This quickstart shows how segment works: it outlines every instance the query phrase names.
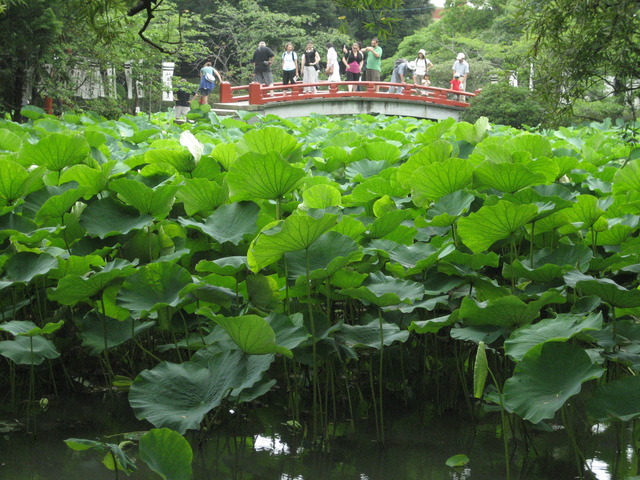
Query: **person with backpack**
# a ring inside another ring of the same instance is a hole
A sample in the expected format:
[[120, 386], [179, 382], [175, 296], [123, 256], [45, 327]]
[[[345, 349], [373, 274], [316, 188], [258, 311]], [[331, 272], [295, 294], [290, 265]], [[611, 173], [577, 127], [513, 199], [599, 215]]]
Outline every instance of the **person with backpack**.
[[216, 85], [216, 77], [219, 83], [223, 82], [218, 71], [212, 66], [211, 62], [206, 62], [200, 71], [200, 75], [201, 77], [199, 87], [199, 104], [203, 105], [208, 103], [208, 95], [212, 92]]
[[282, 62], [283, 76], [282, 74], [283, 81], [283, 85], [294, 84], [296, 83], [296, 80], [299, 75], [298, 62], [298, 58], [296, 53], [294, 50], [292, 43], [287, 43], [285, 47], [285, 52], [282, 53]]
[[[319, 54], [314, 47], [313, 42], [309, 41], [301, 60], [301, 64], [303, 68], [303, 83], [308, 84], [314, 84], [318, 82], [318, 71], [320, 68], [319, 64], [321, 59]], [[317, 93], [317, 88], [315, 85], [310, 87], [305, 87], [303, 91], [306, 93]]]
[[[394, 63], [394, 67], [392, 73], [391, 79], [391, 83], [399, 83], [406, 84], [406, 77], [410, 75], [411, 71], [409, 67], [409, 62], [403, 58], [398, 58]], [[388, 93], [403, 93], [403, 87], [397, 86], [392, 86], [388, 88]]]
[[432, 62], [427, 58], [425, 56], [426, 53], [424, 49], [420, 49], [418, 55], [418, 56], [415, 60], [415, 70], [413, 79], [415, 84], [420, 85], [424, 84], [425, 77], [428, 83], [429, 80], [429, 71], [433, 66]]

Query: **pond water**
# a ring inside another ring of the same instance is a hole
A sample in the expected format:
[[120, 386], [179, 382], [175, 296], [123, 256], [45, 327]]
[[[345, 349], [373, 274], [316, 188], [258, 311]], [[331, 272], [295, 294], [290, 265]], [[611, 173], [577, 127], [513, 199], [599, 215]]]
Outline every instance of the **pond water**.
[[[385, 449], [375, 442], [375, 427], [364, 420], [355, 427], [358, 434], [334, 438], [322, 454], [307, 448], [298, 436], [284, 425], [285, 417], [275, 409], [264, 408], [251, 411], [248, 417], [234, 419], [222, 426], [198, 446], [194, 446], [193, 480], [497, 480], [505, 478], [503, 445], [498, 433], [499, 416], [475, 425], [467, 418], [446, 416], [434, 419], [423, 412], [406, 412], [399, 406], [395, 411], [388, 405]], [[101, 455], [95, 452], [73, 452], [62, 441], [70, 437], [102, 440], [117, 444], [121, 437], [107, 439], [103, 436], [150, 429], [150, 425], [134, 418], [124, 396], [110, 397], [75, 397], [51, 403], [49, 409], [37, 416], [37, 434], [29, 434], [13, 419], [0, 417], [0, 480], [109, 480], [117, 478], [101, 464]], [[559, 433], [544, 436], [545, 449], [537, 459], [512, 472], [512, 479], [529, 480], [562, 480], [575, 478], [565, 435]], [[593, 472], [586, 479], [613, 480], [609, 472], [609, 463], [592, 453], [589, 460]], [[466, 454], [471, 460], [464, 468], [455, 470], [445, 465], [446, 459], [457, 454]], [[128, 478], [144, 480], [161, 478], [142, 466]], [[188, 437], [193, 446], [197, 437]], [[523, 462], [515, 458], [514, 462], [522, 466]]]

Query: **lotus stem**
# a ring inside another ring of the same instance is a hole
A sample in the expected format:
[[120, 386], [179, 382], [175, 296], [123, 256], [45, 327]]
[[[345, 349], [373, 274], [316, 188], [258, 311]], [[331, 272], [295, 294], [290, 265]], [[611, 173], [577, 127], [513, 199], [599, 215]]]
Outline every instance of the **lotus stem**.
[[316, 335], [311, 296], [311, 288], [309, 250], [305, 248], [307, 291], [307, 298], [309, 319], [311, 328], [312, 338], [312, 348], [313, 390], [312, 395], [313, 393], [313, 435], [317, 437], [318, 431], [318, 384], [317, 359], [317, 354]]

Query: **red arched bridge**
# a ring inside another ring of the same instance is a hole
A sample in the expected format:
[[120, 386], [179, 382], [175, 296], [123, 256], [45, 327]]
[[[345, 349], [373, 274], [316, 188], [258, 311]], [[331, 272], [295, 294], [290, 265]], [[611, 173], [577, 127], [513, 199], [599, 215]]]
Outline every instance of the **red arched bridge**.
[[362, 113], [398, 116], [407, 116], [437, 120], [452, 117], [458, 119], [460, 112], [469, 106], [468, 99], [477, 95], [479, 91], [472, 93], [434, 87], [384, 82], [326, 82], [286, 85], [278, 84], [266, 87], [258, 83], [236, 86], [223, 82], [220, 87], [220, 103], [214, 105], [214, 109], [242, 111], [254, 111], [258, 113], [269, 113], [284, 117], [299, 117], [314, 113], [329, 115], [350, 115]]

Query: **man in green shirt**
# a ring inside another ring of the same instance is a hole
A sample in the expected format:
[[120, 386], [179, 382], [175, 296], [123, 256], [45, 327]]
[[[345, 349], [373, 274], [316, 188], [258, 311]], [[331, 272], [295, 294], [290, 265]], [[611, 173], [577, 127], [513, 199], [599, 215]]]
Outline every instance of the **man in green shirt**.
[[[366, 53], [366, 64], [365, 81], [373, 81], [380, 82], [382, 48], [378, 46], [378, 38], [373, 38], [371, 41], [371, 46], [367, 47], [362, 50], [362, 54]], [[378, 92], [379, 86], [375, 85], [375, 91]]]

